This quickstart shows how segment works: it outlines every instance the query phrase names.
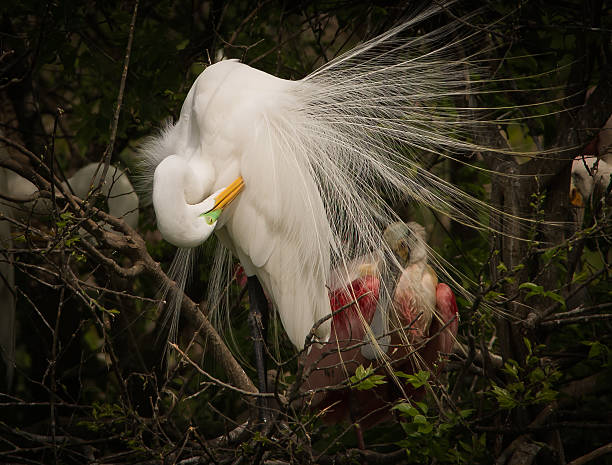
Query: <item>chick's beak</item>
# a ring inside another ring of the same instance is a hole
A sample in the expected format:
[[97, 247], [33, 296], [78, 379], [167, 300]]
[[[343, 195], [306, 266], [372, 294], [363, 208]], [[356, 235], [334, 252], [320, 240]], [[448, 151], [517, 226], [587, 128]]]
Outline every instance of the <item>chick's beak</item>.
[[242, 177], [239, 177], [235, 180], [216, 196], [213, 208], [209, 211], [221, 210], [232, 202], [242, 190], [244, 187], [244, 182]]
[[436, 288], [439, 282], [438, 279], [437, 275], [434, 269], [429, 265], [427, 265], [426, 273], [430, 274], [431, 276], [432, 281], [434, 285], [434, 289]]

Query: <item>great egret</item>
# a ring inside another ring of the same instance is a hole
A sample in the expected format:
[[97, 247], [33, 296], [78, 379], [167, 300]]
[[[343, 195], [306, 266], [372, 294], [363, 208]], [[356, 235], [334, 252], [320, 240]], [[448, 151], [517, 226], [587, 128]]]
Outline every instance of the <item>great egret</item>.
[[612, 197], [610, 197], [610, 186], [612, 182], [612, 114], [606, 122], [597, 135], [584, 149], [584, 154], [575, 158], [572, 163], [570, 190], [570, 202], [577, 207], [585, 207], [588, 200], [590, 200], [593, 194], [597, 195], [601, 193], [604, 197], [609, 196], [608, 203], [612, 202]]
[[[362, 275], [346, 286], [331, 292], [330, 299], [333, 312], [332, 335], [328, 343], [313, 348], [302, 362], [308, 375], [303, 385], [305, 393], [312, 392], [309, 402], [310, 406], [324, 411], [324, 420], [333, 423], [346, 420], [358, 422], [361, 427], [367, 428], [390, 417], [389, 405], [401, 397], [420, 400], [424, 394], [424, 389], [413, 389], [409, 385], [400, 387], [391, 381], [364, 392], [350, 387], [350, 377], [354, 376], [358, 366], [369, 366], [372, 362], [364, 356], [358, 348], [377, 309], [380, 283], [375, 262], [371, 267], [362, 264], [358, 267]], [[385, 239], [405, 266], [395, 288], [390, 316], [393, 326], [388, 362], [392, 370], [412, 374], [423, 368], [436, 375], [444, 365], [444, 355], [452, 351], [458, 327], [458, 310], [454, 295], [448, 285], [437, 282], [437, 277], [427, 263], [427, 252], [422, 244], [406, 244], [411, 238], [406, 234], [409, 230], [421, 236], [423, 229], [420, 225], [396, 223], [385, 230]]]
[[[106, 210], [115, 217], [124, 219], [129, 226], [136, 229], [138, 225], [139, 199], [125, 171], [115, 166], [111, 165], [108, 170], [100, 191], [105, 200]], [[51, 206], [48, 199], [40, 198], [33, 201], [28, 201], [34, 193], [38, 190], [36, 186], [28, 180], [9, 170], [3, 169], [6, 185], [2, 192], [16, 202], [10, 204], [12, 216], [22, 217], [29, 214], [44, 215], [50, 212]], [[89, 163], [76, 171], [63, 185], [68, 188], [78, 197], [82, 199], [86, 198], [89, 192], [93, 180], [94, 186], [98, 184], [102, 170], [97, 163]]]
[[609, 185], [612, 181], [611, 177], [612, 171], [612, 164], [605, 161], [594, 156], [580, 156], [575, 158], [572, 163], [572, 167], [570, 189], [570, 201], [574, 206], [581, 207], [585, 207], [588, 201], [596, 191], [601, 191], [605, 193]]
[[[7, 255], [0, 264], [0, 335], [0, 350], [6, 365], [6, 384], [9, 388], [12, 383], [15, 348], [15, 307], [14, 270], [11, 258]], [[48, 215], [52, 207], [49, 199], [43, 198], [30, 200], [31, 196], [39, 189], [28, 180], [7, 169], [0, 168], [0, 193], [15, 202], [3, 202], [0, 206], [3, 214], [15, 218], [22, 218], [32, 215]], [[107, 210], [112, 216], [124, 219], [133, 229], [138, 227], [139, 199], [125, 171], [111, 164], [101, 187], [101, 193], [104, 197]], [[94, 175], [98, 169], [99, 163], [90, 163], [79, 169], [64, 183], [77, 196], [84, 199], [88, 194], [91, 183], [97, 184], [101, 176], [101, 169], [94, 179]], [[9, 250], [12, 246], [10, 222], [0, 220], [0, 247]]]
[[[129, 178], [126, 171], [116, 166], [111, 165], [108, 170], [104, 181], [101, 186], [100, 192], [105, 200], [106, 211], [113, 216], [123, 219], [128, 225], [134, 229], [138, 229], [139, 203], [139, 199]], [[83, 199], [88, 195], [93, 179], [93, 184], [97, 185], [102, 174], [102, 167], [97, 163], [89, 163], [78, 170], [68, 179], [68, 183], [75, 195]]]
[[[463, 137], [479, 126], [470, 109], [452, 103], [460, 96], [477, 94], [485, 82], [469, 75], [473, 67], [465, 52], [474, 37], [457, 35], [459, 24], [450, 24], [433, 32], [407, 38], [405, 32], [441, 9], [433, 8], [335, 59], [298, 81], [280, 79], [234, 60], [222, 61], [207, 67], [194, 82], [183, 104], [179, 118], [149, 140], [141, 149], [143, 189], [151, 195], [161, 236], [181, 249], [174, 263], [182, 282], [194, 247], [204, 242], [213, 233], [240, 260], [249, 279], [253, 306], [266, 307], [257, 278], [272, 301], [290, 341], [300, 350], [310, 332], [324, 342], [330, 335], [330, 308], [328, 289], [334, 268], [348, 275], [348, 264], [357, 258], [381, 250], [380, 302], [389, 301], [393, 285], [391, 278], [401, 268], [379, 233], [385, 225], [399, 219], [384, 199], [394, 198], [411, 199], [475, 228], [486, 228], [479, 221], [490, 208], [422, 167], [431, 156], [455, 157], [481, 149]], [[373, 321], [372, 340], [387, 332], [388, 320], [382, 304]], [[172, 327], [176, 327], [179, 305], [175, 305]], [[265, 376], [258, 361], [260, 380]]]

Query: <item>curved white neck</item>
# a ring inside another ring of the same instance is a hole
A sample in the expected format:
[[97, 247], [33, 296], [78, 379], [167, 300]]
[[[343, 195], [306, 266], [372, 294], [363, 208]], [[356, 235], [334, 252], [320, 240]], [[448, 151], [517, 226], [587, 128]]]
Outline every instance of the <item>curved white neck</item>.
[[202, 187], [195, 185], [198, 181], [198, 177], [190, 168], [188, 163], [179, 156], [172, 155], [164, 159], [155, 170], [153, 186], [153, 203], [157, 219], [157, 225], [164, 239], [176, 246], [183, 248], [190, 248], [198, 246], [206, 240], [214, 230], [214, 226], [209, 226], [200, 215], [212, 207], [214, 200], [210, 197], [198, 203], [189, 204], [185, 193], [191, 193], [190, 198], [194, 191], [201, 191]]

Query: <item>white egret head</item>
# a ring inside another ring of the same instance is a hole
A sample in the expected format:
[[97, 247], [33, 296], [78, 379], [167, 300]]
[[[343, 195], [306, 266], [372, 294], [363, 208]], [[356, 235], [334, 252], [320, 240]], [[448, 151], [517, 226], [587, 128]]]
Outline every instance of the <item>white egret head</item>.
[[190, 168], [189, 163], [179, 156], [171, 155], [164, 159], [157, 167], [154, 174], [153, 191], [153, 203], [157, 219], [158, 228], [165, 240], [178, 247], [185, 248], [192, 248], [198, 246], [208, 239], [217, 226], [224, 208], [228, 206], [243, 188], [244, 184], [241, 177], [237, 179], [228, 186], [201, 200], [203, 181], [197, 171]]

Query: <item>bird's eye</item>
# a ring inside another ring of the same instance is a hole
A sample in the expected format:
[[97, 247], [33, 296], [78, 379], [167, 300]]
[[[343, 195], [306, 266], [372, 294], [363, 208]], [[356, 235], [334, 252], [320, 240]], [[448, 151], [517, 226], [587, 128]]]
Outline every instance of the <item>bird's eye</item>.
[[201, 214], [200, 216], [204, 217], [206, 224], [210, 226], [214, 225], [215, 223], [218, 219], [221, 213], [222, 209], [217, 209]]

